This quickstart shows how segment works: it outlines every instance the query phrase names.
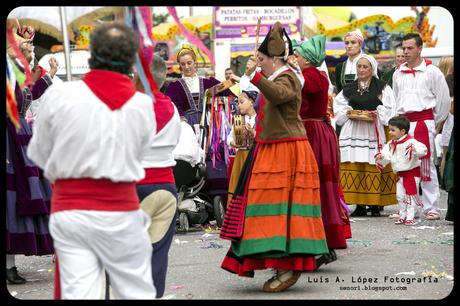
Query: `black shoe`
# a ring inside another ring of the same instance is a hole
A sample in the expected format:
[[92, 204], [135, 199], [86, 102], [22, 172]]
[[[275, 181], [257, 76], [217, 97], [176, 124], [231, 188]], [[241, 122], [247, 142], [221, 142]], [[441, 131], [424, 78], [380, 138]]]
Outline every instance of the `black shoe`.
[[356, 209], [354, 211], [350, 216], [356, 217], [357, 216], [367, 216], [367, 211], [365, 206], [363, 205], [357, 205]]
[[335, 249], [330, 249], [329, 253], [327, 254], [322, 255], [318, 258], [316, 260], [316, 270], [318, 270], [321, 265], [326, 264], [326, 265], [336, 260], [337, 260], [337, 256], [334, 250]]
[[375, 217], [379, 217], [381, 216], [379, 207], [377, 206], [372, 206], [371, 209], [371, 216]]
[[25, 279], [18, 275], [17, 269], [15, 266], [9, 269], [6, 269], [6, 278], [9, 284], [22, 284], [26, 283], [26, 279]]

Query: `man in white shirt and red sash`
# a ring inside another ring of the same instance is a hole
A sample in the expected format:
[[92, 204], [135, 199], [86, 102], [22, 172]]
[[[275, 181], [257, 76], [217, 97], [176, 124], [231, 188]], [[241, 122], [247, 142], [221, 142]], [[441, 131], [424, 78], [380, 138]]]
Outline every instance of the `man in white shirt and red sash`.
[[134, 83], [128, 76], [131, 72], [139, 46], [138, 37], [133, 30], [121, 23], [102, 24], [92, 32], [90, 39], [91, 56], [89, 63], [91, 70], [81, 80], [62, 83], [51, 87], [43, 96], [34, 126], [34, 134], [29, 145], [28, 154], [31, 160], [44, 170], [45, 177], [54, 184], [51, 206], [50, 229], [58, 262], [58, 280], [55, 284], [55, 298], [70, 299], [102, 299], [104, 268], [109, 274], [115, 297], [121, 299], [155, 299], [156, 291], [152, 281], [151, 266], [152, 247], [147, 230], [151, 219], [140, 209], [135, 184], [146, 176], [141, 161], [145, 150], [151, 145], [156, 129], [156, 124], [151, 97], [136, 91]]
[[395, 115], [402, 115], [411, 121], [409, 134], [429, 148], [427, 155], [421, 158], [421, 185], [423, 196], [424, 212], [428, 220], [439, 220], [441, 216], [439, 205], [440, 192], [437, 174], [434, 162], [434, 150], [435, 126], [446, 120], [449, 112], [450, 102], [449, 89], [443, 73], [427, 59], [421, 57], [423, 42], [418, 33], [409, 33], [403, 37], [402, 47], [406, 60], [395, 72], [393, 76], [393, 88], [396, 100]]

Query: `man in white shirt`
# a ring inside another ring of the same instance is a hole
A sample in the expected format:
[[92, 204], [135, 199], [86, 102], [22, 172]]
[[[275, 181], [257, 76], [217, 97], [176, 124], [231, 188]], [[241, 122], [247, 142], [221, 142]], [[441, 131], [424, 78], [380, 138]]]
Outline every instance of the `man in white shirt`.
[[434, 220], [439, 220], [441, 216], [439, 208], [439, 200], [440, 196], [439, 185], [436, 170], [434, 163], [435, 154], [434, 147], [434, 142], [436, 130], [435, 126], [446, 120], [449, 111], [450, 101], [448, 85], [442, 72], [428, 60], [421, 57], [421, 53], [423, 46], [423, 42], [418, 33], [410, 33], [403, 37], [402, 47], [406, 60], [395, 72], [393, 76], [393, 89], [395, 94], [396, 102], [394, 110], [395, 115], [402, 115], [408, 118], [411, 122], [409, 134], [426, 145], [429, 150], [426, 156], [421, 158], [421, 186], [423, 194], [424, 211], [427, 219]]
[[28, 157], [44, 170], [44, 176], [54, 184], [51, 208], [50, 227], [58, 263], [58, 269], [55, 297], [65, 299], [102, 299], [104, 268], [109, 274], [115, 297], [122, 299], [155, 299], [156, 291], [152, 281], [151, 266], [152, 247], [147, 230], [151, 220], [139, 207], [135, 183], [146, 176], [141, 161], [145, 151], [151, 144], [157, 127], [150, 97], [135, 90], [134, 83], [128, 76], [131, 72], [139, 46], [138, 37], [133, 30], [121, 23], [106, 23], [95, 29], [90, 38], [91, 57], [89, 61], [90, 71], [81, 80], [61, 83], [51, 87], [43, 96], [34, 126], [34, 133], [28, 149]]

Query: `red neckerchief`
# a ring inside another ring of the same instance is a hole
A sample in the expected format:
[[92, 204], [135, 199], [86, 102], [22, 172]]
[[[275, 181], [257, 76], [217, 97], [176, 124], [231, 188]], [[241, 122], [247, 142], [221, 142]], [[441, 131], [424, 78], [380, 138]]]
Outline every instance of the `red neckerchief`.
[[390, 151], [393, 151], [390, 153], [394, 154], [397, 145], [405, 142], [410, 139], [411, 139], [411, 136], [409, 134], [405, 134], [407, 135], [400, 140], [392, 140], [390, 143]]
[[[406, 62], [401, 65], [406, 65], [406, 67], [409, 69], [401, 70], [400, 70], [401, 72], [406, 73], [412, 73], [415, 78], [415, 72], [418, 70], [413, 69], [408, 67], [407, 64], [407, 62]], [[430, 65], [431, 63], [432, 65], [432, 61], [428, 59], [424, 59], [426, 66]]]
[[157, 125], [157, 133], [170, 121], [174, 114], [174, 108], [173, 103], [169, 97], [160, 92], [154, 92], [155, 101], [153, 106], [155, 113], [155, 117]]
[[85, 75], [82, 79], [85, 83], [95, 95], [113, 111], [120, 108], [129, 100], [133, 97], [136, 92], [135, 85], [133, 81], [125, 75], [112, 71], [93, 69]]

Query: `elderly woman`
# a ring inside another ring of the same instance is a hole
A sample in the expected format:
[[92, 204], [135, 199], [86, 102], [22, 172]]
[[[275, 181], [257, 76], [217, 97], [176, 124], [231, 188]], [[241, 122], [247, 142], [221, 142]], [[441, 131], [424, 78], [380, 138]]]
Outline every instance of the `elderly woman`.
[[[359, 204], [352, 216], [362, 216], [367, 214], [365, 207], [359, 205], [370, 205], [372, 216], [379, 216], [379, 206], [392, 205], [396, 203], [395, 192], [395, 177], [390, 168], [380, 169], [376, 168], [374, 156], [386, 142], [384, 127], [392, 116], [392, 107], [395, 102], [394, 94], [390, 86], [379, 80], [377, 74], [377, 61], [371, 56], [362, 54], [356, 59], [357, 78], [354, 82], [347, 84], [341, 92], [334, 98], [334, 110], [337, 123], [343, 126], [339, 138], [339, 144], [341, 155], [341, 173], [340, 180], [343, 190], [346, 203]], [[354, 116], [354, 110], [370, 111], [370, 117], [365, 117]]]
[[[245, 211], [242, 234], [239, 240], [233, 241], [230, 249], [220, 267], [240, 276], [254, 277], [254, 270], [275, 269], [275, 276], [264, 283], [263, 292], [281, 292], [295, 284], [302, 272], [316, 270], [315, 255], [328, 253], [321, 213], [318, 170], [314, 155], [307, 139], [305, 130], [299, 116], [303, 78], [287, 66], [287, 58], [292, 52], [292, 43], [281, 25], [278, 21], [270, 30], [258, 50], [257, 58], [251, 57], [248, 61], [245, 73], [254, 85], [259, 88], [261, 95], [256, 126], [256, 147], [248, 157], [250, 173], [247, 188], [247, 201]], [[262, 72], [256, 72], [256, 63], [262, 68]]]
[[318, 69], [325, 59], [325, 48], [326, 36], [318, 35], [301, 44], [294, 42], [294, 54], [303, 74], [305, 81], [302, 91], [302, 104], [300, 110], [300, 115], [307, 133], [308, 140], [313, 150], [319, 170], [320, 184], [321, 206], [322, 215], [328, 246], [331, 250], [331, 253], [335, 255], [333, 249], [342, 249], [347, 247], [345, 238], [352, 238], [349, 224], [348, 213], [341, 203], [339, 193], [339, 172], [340, 166], [338, 144], [336, 135], [327, 112], [328, 102], [328, 79], [326, 74]]

